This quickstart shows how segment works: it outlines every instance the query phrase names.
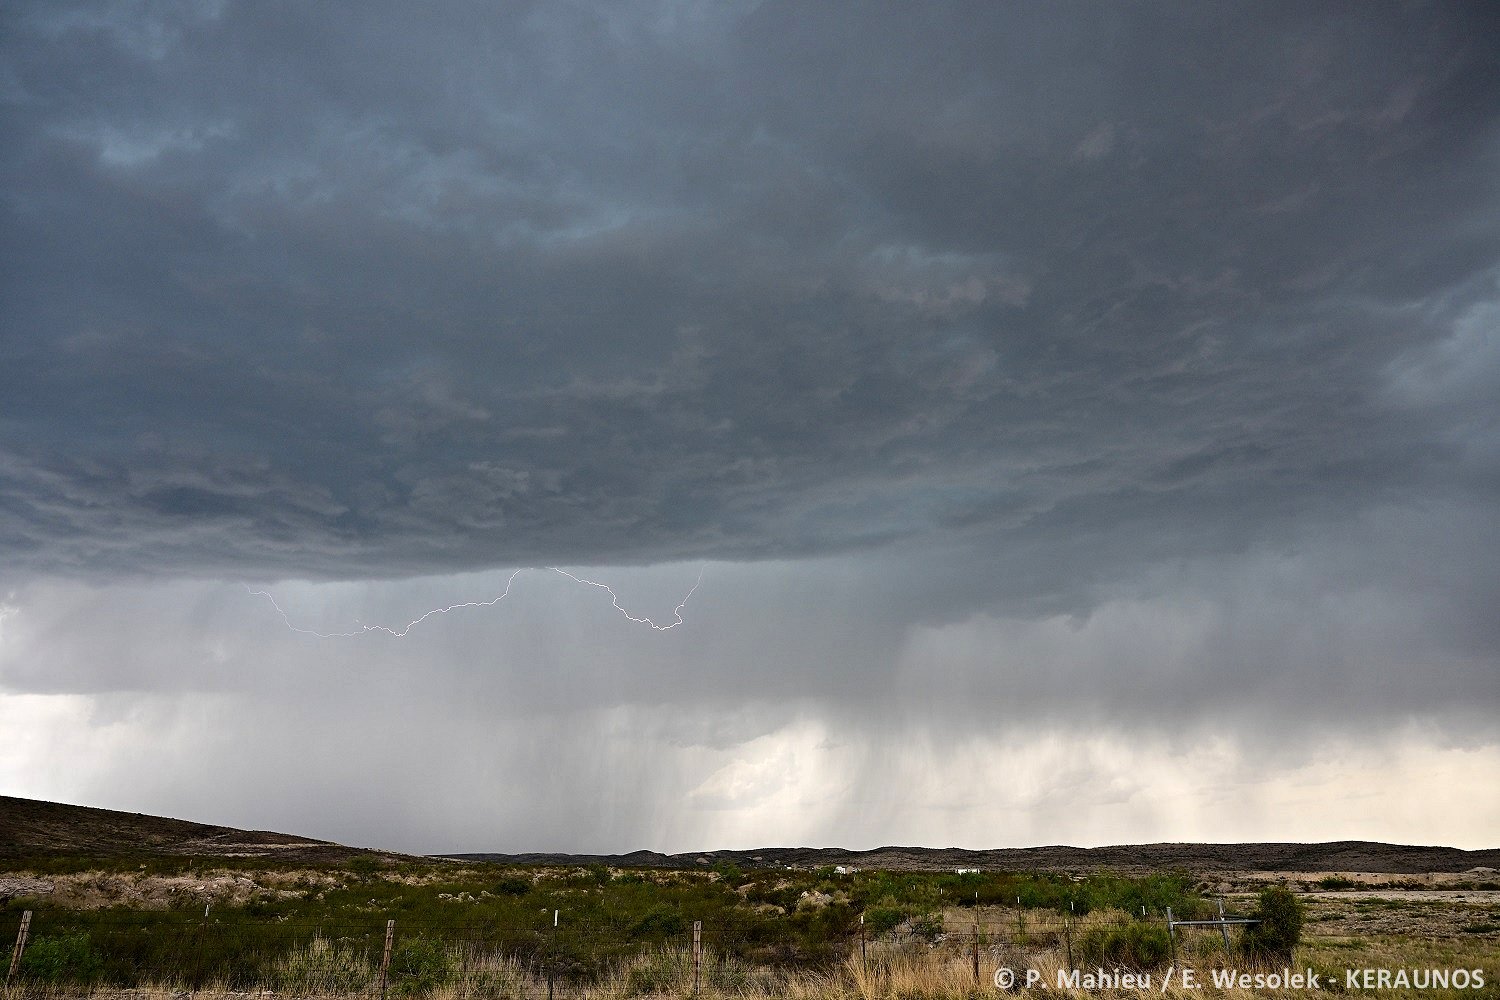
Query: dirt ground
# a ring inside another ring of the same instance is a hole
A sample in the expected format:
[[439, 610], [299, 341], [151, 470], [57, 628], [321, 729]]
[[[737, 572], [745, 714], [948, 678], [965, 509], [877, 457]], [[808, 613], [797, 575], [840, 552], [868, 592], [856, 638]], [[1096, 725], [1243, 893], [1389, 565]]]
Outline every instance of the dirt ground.
[[1420, 891], [1406, 890], [1368, 891], [1353, 890], [1341, 892], [1316, 892], [1302, 896], [1307, 912], [1304, 933], [1306, 937], [1406, 936], [1429, 939], [1493, 940], [1500, 946], [1500, 891]]

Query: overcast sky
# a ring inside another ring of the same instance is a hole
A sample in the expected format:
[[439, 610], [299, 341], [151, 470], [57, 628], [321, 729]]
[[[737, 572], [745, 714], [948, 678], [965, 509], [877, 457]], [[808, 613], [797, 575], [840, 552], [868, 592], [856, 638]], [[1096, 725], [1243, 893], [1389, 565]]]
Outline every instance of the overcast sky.
[[0, 791], [417, 851], [690, 850], [781, 844], [874, 846], [1362, 839], [1497, 847], [1500, 780], [1500, 9], [1488, 4], [535, 3], [47, 2], [6, 4], [0, 29]]

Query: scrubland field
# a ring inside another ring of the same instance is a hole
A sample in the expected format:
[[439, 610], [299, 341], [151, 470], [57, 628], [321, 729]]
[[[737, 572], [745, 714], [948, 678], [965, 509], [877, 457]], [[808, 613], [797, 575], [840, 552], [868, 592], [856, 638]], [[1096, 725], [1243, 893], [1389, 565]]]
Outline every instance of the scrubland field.
[[[1082, 996], [1271, 997], [1333, 993], [1387, 997], [1500, 997], [1500, 883], [1491, 869], [1391, 873], [1186, 867], [1176, 870], [957, 870], [938, 867], [942, 852], [912, 853], [926, 868], [812, 867], [716, 855], [672, 860], [669, 867], [412, 858], [284, 837], [135, 817], [127, 824], [99, 811], [74, 817], [53, 806], [18, 824], [14, 807], [0, 856], [0, 963], [10, 997], [359, 996], [483, 998], [776, 997], [876, 1000], [996, 996]], [[1221, 912], [1279, 920], [1276, 899], [1293, 908], [1301, 929], [1288, 947], [1267, 929], [1180, 927], [1169, 936], [1165, 916], [1206, 920]], [[24, 955], [12, 971], [12, 941], [30, 912]], [[1283, 979], [1289, 970], [1317, 976], [1317, 990]]]

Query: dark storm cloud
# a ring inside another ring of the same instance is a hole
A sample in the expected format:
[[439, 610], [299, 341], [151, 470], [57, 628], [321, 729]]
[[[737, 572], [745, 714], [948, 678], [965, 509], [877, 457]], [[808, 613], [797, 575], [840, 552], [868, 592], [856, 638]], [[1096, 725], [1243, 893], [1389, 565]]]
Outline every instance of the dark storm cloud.
[[[1497, 817], [1500, 568], [1500, 18], [1482, 5], [923, 4], [268, 4], [104, 1], [9, 4], [0, 15], [0, 721], [0, 782], [13, 792], [420, 849], [692, 849], [774, 842], [953, 843], [1364, 837], [1488, 845]], [[520, 575], [505, 602], [432, 618], [408, 634], [320, 640], [284, 625], [342, 633], [500, 594], [517, 564], [586, 565], [634, 611], [664, 621], [703, 569], [682, 628], [660, 633], [622, 620], [605, 594], [541, 569]], [[273, 592], [289, 622], [242, 580]]]
[[4, 349], [0, 550], [10, 572], [382, 576], [546, 561], [631, 562], [824, 554], [934, 536], [1025, 553], [1028, 574], [1089, 540], [1100, 564], [1238, 549], [1379, 502], [1493, 503], [1500, 457], [1493, 407], [1497, 147], [1500, 72], [1495, 19], [1480, 7], [933, 6], [703, 5], [286, 7], [189, 4], [15, 6], [4, 17]]

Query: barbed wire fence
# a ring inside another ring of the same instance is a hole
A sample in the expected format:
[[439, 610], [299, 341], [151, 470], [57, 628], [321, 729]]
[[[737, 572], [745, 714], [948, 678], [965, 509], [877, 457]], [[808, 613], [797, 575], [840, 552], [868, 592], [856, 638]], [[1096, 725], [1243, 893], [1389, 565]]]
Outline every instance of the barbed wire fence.
[[[190, 993], [206, 989], [261, 990], [308, 995], [412, 996], [443, 986], [473, 1000], [556, 1000], [602, 984], [622, 995], [740, 993], [793, 971], [832, 974], [853, 968], [875, 977], [916, 956], [928, 955], [971, 966], [975, 983], [985, 982], [996, 967], [1026, 953], [1051, 952], [1068, 967], [1109, 967], [1105, 929], [1155, 928], [1172, 933], [1166, 914], [1094, 914], [1081, 918], [1054, 911], [1017, 908], [1009, 913], [961, 913], [948, 921], [918, 918], [878, 932], [864, 924], [820, 936], [757, 925], [751, 928], [683, 920], [663, 932], [642, 935], [638, 927], [600, 922], [578, 923], [555, 909], [529, 927], [471, 922], [423, 922], [372, 912], [367, 919], [301, 920], [278, 918], [219, 920], [207, 906], [201, 915], [180, 910], [113, 912], [50, 911], [40, 918], [25, 910], [4, 973], [6, 987], [31, 984], [131, 987], [155, 985]], [[1199, 959], [1212, 954], [1209, 935], [1186, 935], [1179, 927], [1172, 938], [1174, 949], [1191, 949]]]

